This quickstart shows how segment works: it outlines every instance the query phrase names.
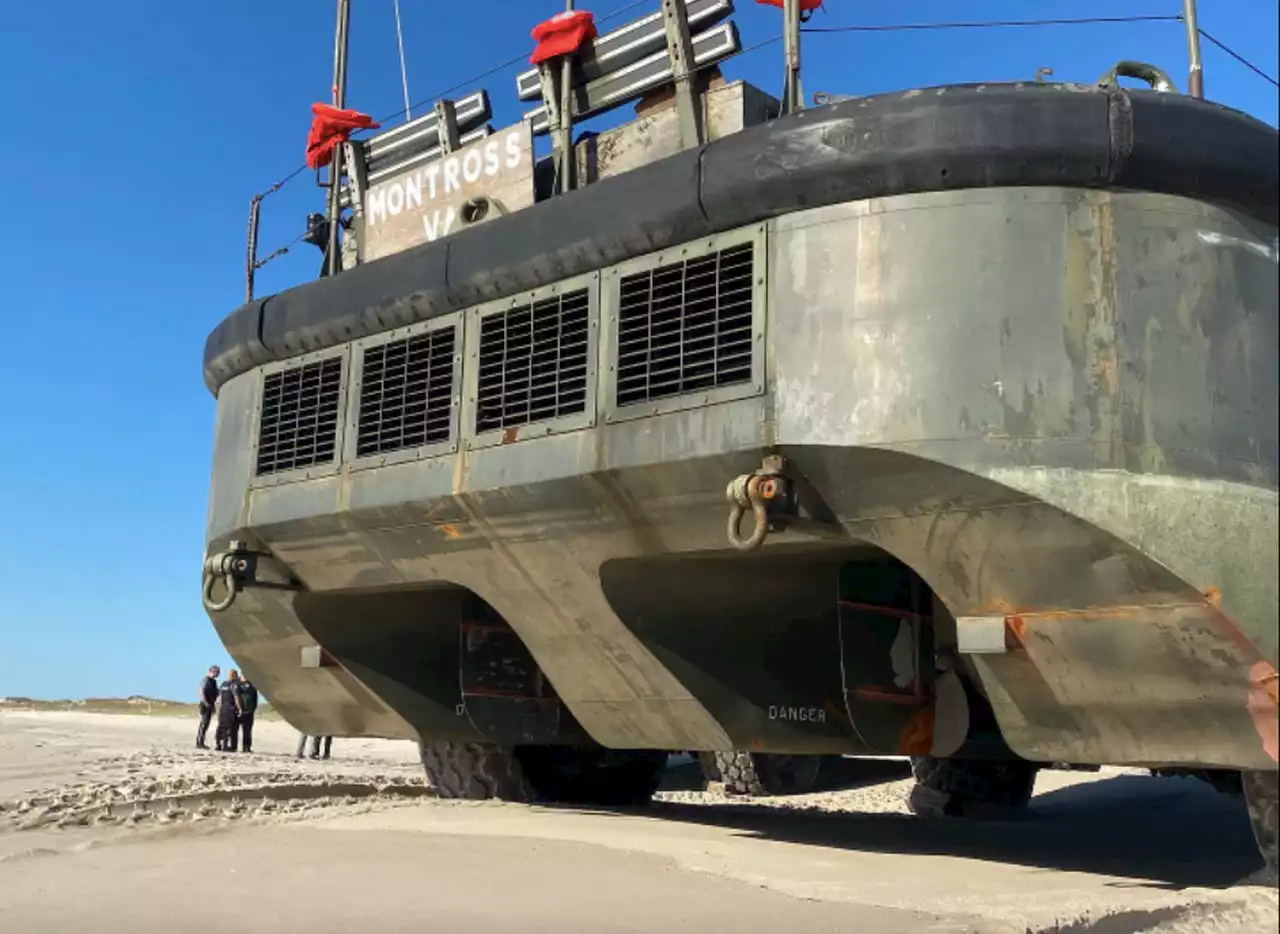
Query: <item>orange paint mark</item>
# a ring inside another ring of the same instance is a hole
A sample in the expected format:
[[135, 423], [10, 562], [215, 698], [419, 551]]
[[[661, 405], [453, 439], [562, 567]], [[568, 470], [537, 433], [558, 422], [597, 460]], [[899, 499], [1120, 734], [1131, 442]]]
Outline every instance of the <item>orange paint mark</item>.
[[1250, 669], [1250, 688], [1246, 707], [1262, 742], [1264, 750], [1274, 761], [1280, 761], [1280, 678], [1275, 667], [1265, 660], [1259, 660]]
[[1006, 648], [1012, 651], [1025, 650], [1024, 637], [1026, 633], [1027, 625], [1026, 621], [1021, 615], [1013, 615], [1005, 617], [1005, 642]]
[[852, 698], [863, 701], [895, 704], [905, 706], [916, 706], [920, 700], [914, 694], [887, 690], [874, 686], [858, 686], [849, 691]]
[[932, 707], [926, 707], [912, 716], [908, 722], [899, 738], [898, 747], [899, 753], [905, 755], [927, 755], [931, 751], [934, 732], [934, 713]]
[[1222, 596], [1220, 588], [1214, 587], [1210, 587], [1204, 593], [1205, 598], [1210, 605], [1217, 609], [1221, 609], [1222, 603]]
[[445, 523], [438, 526], [439, 529], [446, 539], [454, 540], [461, 537], [460, 532], [455, 525]]

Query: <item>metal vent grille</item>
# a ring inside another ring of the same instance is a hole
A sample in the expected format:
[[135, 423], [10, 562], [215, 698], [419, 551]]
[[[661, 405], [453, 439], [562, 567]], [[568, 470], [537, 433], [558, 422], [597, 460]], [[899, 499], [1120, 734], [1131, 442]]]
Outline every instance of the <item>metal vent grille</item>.
[[753, 244], [747, 243], [710, 254], [623, 277], [620, 284], [616, 399], [619, 407], [751, 381], [753, 357]]
[[342, 357], [334, 357], [282, 370], [265, 377], [256, 458], [256, 471], [259, 476], [332, 462], [335, 454], [342, 375]]
[[480, 328], [476, 407], [476, 432], [485, 432], [585, 412], [587, 395], [589, 308], [589, 290], [583, 289], [482, 317]]
[[356, 445], [356, 458], [446, 442], [450, 436], [455, 357], [456, 327], [442, 327], [420, 335], [367, 348], [364, 352]]

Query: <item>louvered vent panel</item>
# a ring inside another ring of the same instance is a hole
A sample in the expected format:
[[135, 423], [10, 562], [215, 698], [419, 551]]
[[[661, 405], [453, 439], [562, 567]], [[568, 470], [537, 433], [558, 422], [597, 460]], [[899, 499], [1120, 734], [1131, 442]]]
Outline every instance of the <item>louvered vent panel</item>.
[[364, 351], [356, 447], [356, 457], [363, 457], [440, 443], [449, 440], [455, 356], [456, 327], [436, 328], [420, 335], [368, 348]]
[[335, 357], [279, 371], [265, 377], [256, 462], [256, 474], [265, 475], [332, 462], [335, 456], [342, 374], [342, 358]]
[[485, 316], [481, 318], [476, 423], [477, 433], [585, 412], [587, 394], [589, 293], [585, 289]]
[[753, 245], [749, 243], [622, 278], [618, 320], [617, 405], [623, 406], [750, 381], [752, 376], [753, 341]]

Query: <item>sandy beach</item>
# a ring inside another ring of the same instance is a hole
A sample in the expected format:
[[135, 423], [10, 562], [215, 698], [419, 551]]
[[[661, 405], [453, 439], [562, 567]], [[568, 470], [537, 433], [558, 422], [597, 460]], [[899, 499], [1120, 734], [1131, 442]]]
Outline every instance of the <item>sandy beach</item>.
[[194, 750], [194, 721], [173, 717], [0, 710], [0, 932], [166, 932], [203, 924], [233, 923], [239, 932], [430, 931], [469, 934], [668, 931], [682, 925], [744, 932], [857, 932], [861, 934], [1026, 934], [1030, 932], [1196, 934], [1274, 932], [1280, 919], [1274, 882], [1263, 879], [1241, 803], [1193, 780], [1151, 778], [1135, 770], [1042, 773], [1030, 813], [1011, 819], [938, 823], [911, 817], [904, 808], [906, 763], [880, 760], [857, 765], [853, 788], [782, 799], [729, 799], [701, 790], [694, 767], [674, 761], [666, 788], [648, 810], [608, 811], [436, 800], [423, 780], [415, 745], [402, 742], [336, 739], [332, 761], [296, 760], [296, 733], [284, 722], [260, 722], [252, 755]]

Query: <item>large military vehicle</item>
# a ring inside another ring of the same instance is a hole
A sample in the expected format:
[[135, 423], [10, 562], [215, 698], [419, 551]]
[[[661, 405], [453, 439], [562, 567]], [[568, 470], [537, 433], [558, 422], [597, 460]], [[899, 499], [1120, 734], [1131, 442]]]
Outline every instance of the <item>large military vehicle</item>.
[[[203, 596], [224, 645], [290, 723], [310, 734], [418, 740], [428, 778], [441, 795], [629, 804], [649, 800], [670, 750], [698, 753], [710, 779], [751, 794], [803, 791], [839, 756], [913, 756], [919, 814], [963, 814], [976, 804], [1024, 805], [1046, 763], [1121, 764], [1202, 776], [1245, 793], [1263, 853], [1275, 864], [1277, 819], [1277, 131], [1241, 113], [1179, 92], [1161, 70], [1129, 61], [1091, 84], [1042, 82], [942, 86], [801, 106], [798, 4], [785, 0], [785, 88], [779, 99], [719, 71], [740, 46], [729, 0], [683, 0], [604, 33], [580, 13], [544, 25], [537, 65], [516, 79], [528, 115], [495, 132], [483, 89], [356, 141], [342, 127], [345, 24], [339, 17], [339, 92], [314, 143], [332, 158], [322, 277], [266, 298], [250, 295], [207, 338], [203, 374], [218, 399]], [[574, 124], [634, 103], [636, 116], [604, 132], [573, 135]]]

